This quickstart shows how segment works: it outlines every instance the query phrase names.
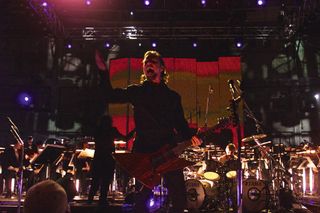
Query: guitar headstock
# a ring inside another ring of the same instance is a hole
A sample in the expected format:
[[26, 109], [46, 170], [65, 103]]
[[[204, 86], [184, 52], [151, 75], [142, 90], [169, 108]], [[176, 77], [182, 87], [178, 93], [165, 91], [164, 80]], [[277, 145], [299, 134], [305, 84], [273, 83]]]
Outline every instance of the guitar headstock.
[[212, 127], [203, 129], [200, 131], [198, 131], [197, 136], [201, 138], [203, 141], [205, 143], [209, 141], [218, 137], [218, 132], [217, 134], [216, 130], [224, 128], [229, 127], [231, 123], [231, 121], [230, 117], [219, 117], [217, 120], [217, 124]]

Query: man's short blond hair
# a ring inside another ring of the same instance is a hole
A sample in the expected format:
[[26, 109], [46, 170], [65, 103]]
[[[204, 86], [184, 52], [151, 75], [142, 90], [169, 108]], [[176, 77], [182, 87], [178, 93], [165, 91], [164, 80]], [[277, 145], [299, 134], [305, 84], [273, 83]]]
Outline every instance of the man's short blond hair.
[[27, 192], [24, 204], [24, 213], [64, 213], [69, 212], [67, 197], [66, 193], [62, 186], [55, 182], [51, 180], [46, 180], [36, 184], [30, 188]]

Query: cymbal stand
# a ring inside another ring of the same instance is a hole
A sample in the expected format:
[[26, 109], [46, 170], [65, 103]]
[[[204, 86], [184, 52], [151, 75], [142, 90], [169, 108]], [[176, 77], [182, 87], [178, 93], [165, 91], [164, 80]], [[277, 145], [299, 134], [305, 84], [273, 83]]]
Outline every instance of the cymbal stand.
[[18, 184], [18, 204], [17, 213], [20, 213], [21, 209], [22, 188], [23, 186], [23, 171], [24, 153], [24, 143], [19, 134], [19, 130], [17, 127], [9, 117], [7, 117], [8, 120], [10, 124], [10, 131], [18, 143], [20, 143], [22, 148], [21, 149], [21, 153], [19, 165], [19, 181], [17, 182]]
[[152, 189], [154, 201], [154, 205], [158, 205], [156, 207], [163, 210], [167, 211], [169, 209], [162, 209], [169, 207], [165, 201], [166, 201], [166, 197], [168, 194], [167, 188], [165, 187], [164, 186], [164, 179], [162, 175], [161, 174], [160, 185], [154, 187], [153, 191]]
[[240, 213], [242, 212], [242, 175], [241, 156], [241, 132], [240, 121], [238, 111], [238, 105], [241, 99], [241, 94], [236, 97], [236, 90], [232, 79], [228, 81], [230, 91], [232, 98], [230, 102], [230, 106], [229, 109], [232, 115], [233, 126], [237, 128], [238, 148], [238, 157], [237, 162], [238, 166], [237, 173], [237, 211]]

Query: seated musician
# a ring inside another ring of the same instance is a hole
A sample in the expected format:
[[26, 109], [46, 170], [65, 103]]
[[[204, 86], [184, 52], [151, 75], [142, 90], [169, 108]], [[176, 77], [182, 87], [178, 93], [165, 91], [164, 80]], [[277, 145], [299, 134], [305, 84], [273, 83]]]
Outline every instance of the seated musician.
[[235, 154], [236, 148], [234, 144], [233, 143], [229, 143], [226, 147], [225, 152], [226, 150], [226, 154], [223, 155], [218, 158], [219, 162], [221, 162], [223, 164], [227, 163], [230, 160], [237, 160], [237, 156]]
[[2, 161], [3, 160], [2, 164], [3, 174], [5, 182], [5, 189], [6, 193], [5, 198], [9, 198], [13, 195], [13, 191], [12, 190], [16, 186], [12, 186], [12, 179], [16, 179], [16, 177], [18, 174], [20, 165], [20, 161], [22, 152], [21, 153], [23, 145], [17, 141], [15, 141], [15, 143], [16, 144], [7, 146], [4, 152]]
[[24, 148], [25, 160], [25, 164], [26, 168], [24, 171], [24, 176], [26, 180], [26, 187], [27, 189], [31, 187], [36, 181], [35, 175], [35, 170], [37, 171], [35, 167], [31, 165], [31, 160], [35, 158], [39, 153], [39, 151], [37, 145], [35, 144], [32, 136], [28, 136], [27, 142], [25, 144]]
[[87, 189], [88, 185], [87, 183], [87, 179], [89, 176], [88, 174], [90, 170], [90, 165], [91, 161], [89, 157], [90, 156], [80, 156], [81, 151], [82, 152], [86, 152], [84, 151], [89, 148], [88, 143], [86, 141], [82, 143], [82, 148], [78, 156], [74, 159], [75, 171], [75, 177], [77, 180], [78, 178], [80, 183], [79, 188], [80, 195], [81, 194], [87, 194]]

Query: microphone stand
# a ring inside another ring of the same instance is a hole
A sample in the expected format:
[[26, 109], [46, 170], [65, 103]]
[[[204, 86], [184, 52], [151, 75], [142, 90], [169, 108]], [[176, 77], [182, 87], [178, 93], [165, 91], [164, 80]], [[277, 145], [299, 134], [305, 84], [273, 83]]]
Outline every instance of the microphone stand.
[[233, 126], [237, 128], [236, 131], [237, 135], [238, 142], [237, 140], [238, 146], [238, 157], [237, 162], [238, 166], [237, 173], [237, 209], [238, 213], [242, 213], [242, 175], [241, 156], [241, 132], [240, 121], [238, 111], [238, 105], [241, 99], [241, 96], [235, 97], [235, 88], [233, 83], [233, 79], [228, 81], [230, 91], [232, 98], [230, 102], [230, 105], [229, 110], [231, 111], [232, 115]]
[[24, 143], [20, 136], [18, 132], [19, 131], [17, 127], [9, 117], [7, 117], [10, 123], [10, 131], [15, 139], [16, 139], [17, 143], [19, 143], [21, 144], [21, 148], [19, 170], [19, 181], [17, 182], [18, 184], [18, 202], [17, 213], [20, 213], [21, 209], [22, 190], [23, 182], [23, 171], [24, 153]]
[[209, 86], [208, 96], [207, 97], [206, 104], [205, 119], [205, 128], [207, 128], [208, 120], [208, 113], [210, 101], [210, 97], [213, 93], [213, 90], [211, 84]]

